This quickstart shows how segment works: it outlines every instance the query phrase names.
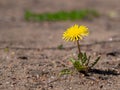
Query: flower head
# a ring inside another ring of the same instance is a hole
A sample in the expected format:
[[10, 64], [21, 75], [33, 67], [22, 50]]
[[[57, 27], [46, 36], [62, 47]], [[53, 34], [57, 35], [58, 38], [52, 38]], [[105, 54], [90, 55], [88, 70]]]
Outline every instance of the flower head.
[[87, 27], [82, 25], [80, 26], [79, 26], [75, 24], [75, 25], [69, 28], [63, 33], [63, 37], [62, 38], [67, 41], [76, 41], [80, 39], [82, 40], [84, 36], [87, 36], [89, 34], [88, 29]]

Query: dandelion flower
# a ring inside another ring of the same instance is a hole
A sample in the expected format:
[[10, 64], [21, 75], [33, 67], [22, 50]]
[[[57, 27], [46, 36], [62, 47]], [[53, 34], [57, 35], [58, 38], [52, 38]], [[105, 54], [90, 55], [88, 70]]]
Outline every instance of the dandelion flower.
[[69, 28], [63, 33], [63, 37], [62, 38], [66, 41], [75, 41], [82, 40], [84, 36], [87, 36], [89, 34], [88, 29], [87, 27], [82, 25], [80, 26], [79, 26], [75, 24], [75, 25]]

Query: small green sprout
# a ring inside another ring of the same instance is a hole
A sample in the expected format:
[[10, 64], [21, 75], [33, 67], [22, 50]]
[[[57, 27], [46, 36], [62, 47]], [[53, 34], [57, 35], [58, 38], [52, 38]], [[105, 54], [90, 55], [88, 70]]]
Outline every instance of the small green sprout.
[[61, 49], [60, 50], [64, 49], [63, 44], [61, 44], [57, 46], [57, 49]]
[[70, 59], [70, 60], [75, 68], [79, 71], [85, 71], [85, 72], [89, 71], [92, 67], [96, 65], [100, 58], [100, 56], [96, 58], [94, 62], [90, 64], [90, 62], [91, 56], [87, 56], [87, 54], [82, 52], [81, 51], [80, 47], [79, 40], [82, 40], [84, 36], [87, 36], [89, 34], [88, 29], [87, 27], [82, 25], [82, 26], [75, 25], [71, 27], [67, 29], [68, 30], [64, 32], [63, 35], [63, 39], [67, 41], [72, 41], [77, 42], [78, 51], [79, 53], [78, 52], [78, 56], [77, 60], [73, 58]]
[[9, 52], [9, 48], [7, 47], [5, 48], [4, 49], [5, 52]]

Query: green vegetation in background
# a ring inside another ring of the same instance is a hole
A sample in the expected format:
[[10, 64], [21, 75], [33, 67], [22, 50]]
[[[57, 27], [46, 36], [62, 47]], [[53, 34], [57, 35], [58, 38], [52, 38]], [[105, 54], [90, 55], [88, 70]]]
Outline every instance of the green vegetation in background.
[[99, 13], [97, 11], [93, 10], [86, 9], [84, 10], [75, 10], [67, 12], [65, 11], [61, 11], [54, 13], [49, 13], [51, 12], [47, 13], [41, 13], [41, 14], [30, 12], [32, 11], [26, 11], [24, 15], [25, 20], [30, 21], [60, 21], [73, 20], [71, 21], [77, 20], [90, 19], [90, 20], [94, 18], [99, 16]]

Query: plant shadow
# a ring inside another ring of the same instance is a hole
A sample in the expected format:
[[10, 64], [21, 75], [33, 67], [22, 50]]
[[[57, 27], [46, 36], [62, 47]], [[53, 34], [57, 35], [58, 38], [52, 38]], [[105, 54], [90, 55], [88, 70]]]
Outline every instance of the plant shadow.
[[109, 70], [111, 69], [106, 70], [94, 69], [90, 69], [86, 72], [84, 71], [80, 71], [80, 73], [82, 73], [86, 76], [91, 76], [89, 75], [94, 74], [107, 75], [112, 75], [116, 76], [120, 75], [120, 73], [114, 70]]
[[97, 74], [108, 75], [117, 75], [115, 76], [120, 75], [120, 73], [114, 70], [109, 70], [111, 69], [105, 70], [95, 69], [91, 69], [90, 68], [89, 73], [93, 74]]

